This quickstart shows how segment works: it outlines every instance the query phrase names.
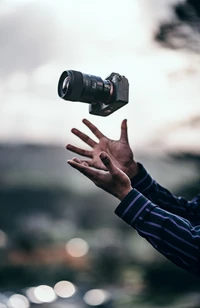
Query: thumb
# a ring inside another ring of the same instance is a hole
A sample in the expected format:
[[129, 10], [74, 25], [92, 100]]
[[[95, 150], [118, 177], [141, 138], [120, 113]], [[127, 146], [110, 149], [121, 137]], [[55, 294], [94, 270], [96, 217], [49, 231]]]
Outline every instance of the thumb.
[[111, 174], [116, 173], [117, 169], [118, 170], [116, 166], [113, 163], [107, 153], [103, 152], [102, 151], [99, 155], [101, 160]]
[[124, 119], [121, 124], [121, 133], [120, 140], [123, 141], [124, 141], [128, 143], [128, 138], [127, 125], [127, 121], [128, 120]]

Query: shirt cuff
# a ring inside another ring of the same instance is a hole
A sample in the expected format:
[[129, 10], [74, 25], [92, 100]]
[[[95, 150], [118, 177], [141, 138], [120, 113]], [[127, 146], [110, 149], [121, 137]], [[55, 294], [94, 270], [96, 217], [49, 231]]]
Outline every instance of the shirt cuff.
[[140, 192], [135, 189], [132, 189], [129, 193], [122, 201], [116, 209], [115, 212], [116, 216], [117, 215], [127, 223], [133, 227], [135, 227], [140, 224], [144, 219], [145, 221], [145, 216], [153, 209], [157, 207], [158, 206], [154, 204], [140, 193]]
[[140, 170], [140, 172], [135, 176], [134, 176], [131, 180], [132, 187], [137, 189], [138, 191], [142, 193], [146, 192], [151, 189], [151, 188], [155, 182], [151, 177], [143, 166], [142, 164], [138, 163]]

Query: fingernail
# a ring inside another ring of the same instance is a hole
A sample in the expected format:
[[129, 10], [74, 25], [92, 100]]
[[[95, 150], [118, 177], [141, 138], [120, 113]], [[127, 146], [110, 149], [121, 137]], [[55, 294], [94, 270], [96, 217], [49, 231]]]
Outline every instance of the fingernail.
[[101, 159], [104, 164], [104, 165], [108, 165], [110, 162], [110, 161], [107, 155], [105, 154], [107, 153], [101, 153], [100, 156]]
[[107, 158], [107, 157], [106, 153], [102, 152], [101, 154], [100, 152], [100, 158], [103, 159]]

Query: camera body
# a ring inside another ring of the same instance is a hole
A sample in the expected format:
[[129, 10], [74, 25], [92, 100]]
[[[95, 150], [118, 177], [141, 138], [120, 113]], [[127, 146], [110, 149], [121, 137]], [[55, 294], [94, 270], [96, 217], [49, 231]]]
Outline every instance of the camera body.
[[104, 81], [100, 77], [81, 73], [81, 72], [70, 70], [63, 72], [60, 77], [58, 85], [58, 95], [65, 100], [82, 102], [90, 104], [89, 109], [89, 113], [94, 115], [103, 116], [107, 116], [111, 114], [128, 103], [129, 95], [129, 85], [128, 80], [126, 77], [114, 72], [109, 75]]
[[129, 84], [127, 79], [125, 76], [121, 76], [120, 74], [112, 72], [106, 79], [107, 80], [108, 80], [112, 83], [113, 87], [113, 97], [112, 101], [108, 104], [104, 102], [100, 101], [95, 102], [95, 103], [90, 105], [89, 108], [89, 113], [95, 115], [104, 116], [108, 116], [128, 103], [129, 95]]

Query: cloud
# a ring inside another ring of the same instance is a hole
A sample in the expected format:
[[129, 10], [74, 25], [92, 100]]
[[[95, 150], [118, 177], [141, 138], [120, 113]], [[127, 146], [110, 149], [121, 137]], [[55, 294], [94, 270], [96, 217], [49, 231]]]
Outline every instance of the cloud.
[[[23, 0], [7, 0], [0, 3], [0, 43], [2, 47], [0, 51], [1, 62], [0, 83], [0, 140], [43, 142], [66, 142], [66, 133], [72, 138], [69, 133], [72, 127], [80, 127], [82, 118], [86, 116], [113, 139], [118, 138], [118, 130], [119, 124], [123, 118], [130, 117], [129, 128], [133, 135], [134, 143], [142, 146], [154, 133], [159, 134], [159, 127], [170, 120], [175, 121], [190, 114], [199, 109], [199, 88], [196, 81], [199, 75], [191, 74], [190, 79], [185, 80], [188, 71], [193, 72], [190, 68], [190, 62], [193, 62], [194, 56], [187, 58], [180, 52], [164, 49], [152, 42], [153, 31], [157, 28], [161, 20], [172, 20], [174, 15], [172, 9], [175, 0], [141, 0], [141, 2], [128, 0], [124, 3], [114, 1], [108, 2], [104, 0], [98, 10], [93, 0], [59, 0], [55, 1], [43, 0], [42, 4], [35, 0], [27, 3]], [[107, 119], [95, 118], [88, 114], [88, 104], [66, 102], [57, 96], [57, 85], [60, 74], [64, 69], [73, 69], [103, 77], [114, 71], [124, 74], [129, 79], [130, 87], [130, 103]], [[10, 1], [12, 8], [2, 13], [1, 4]], [[184, 69], [184, 76], [179, 76]]]
[[[39, 3], [30, 3], [18, 5], [13, 9], [1, 15], [0, 24], [0, 55], [1, 63], [0, 78], [4, 79], [12, 73], [16, 71], [26, 72], [27, 73], [32, 72], [35, 68], [54, 60], [58, 51], [61, 46], [63, 34], [54, 17], [47, 9], [45, 11], [45, 6], [38, 2]], [[0, 11], [4, 4], [4, 1], [0, 1]], [[65, 33], [66, 37], [67, 33]]]

